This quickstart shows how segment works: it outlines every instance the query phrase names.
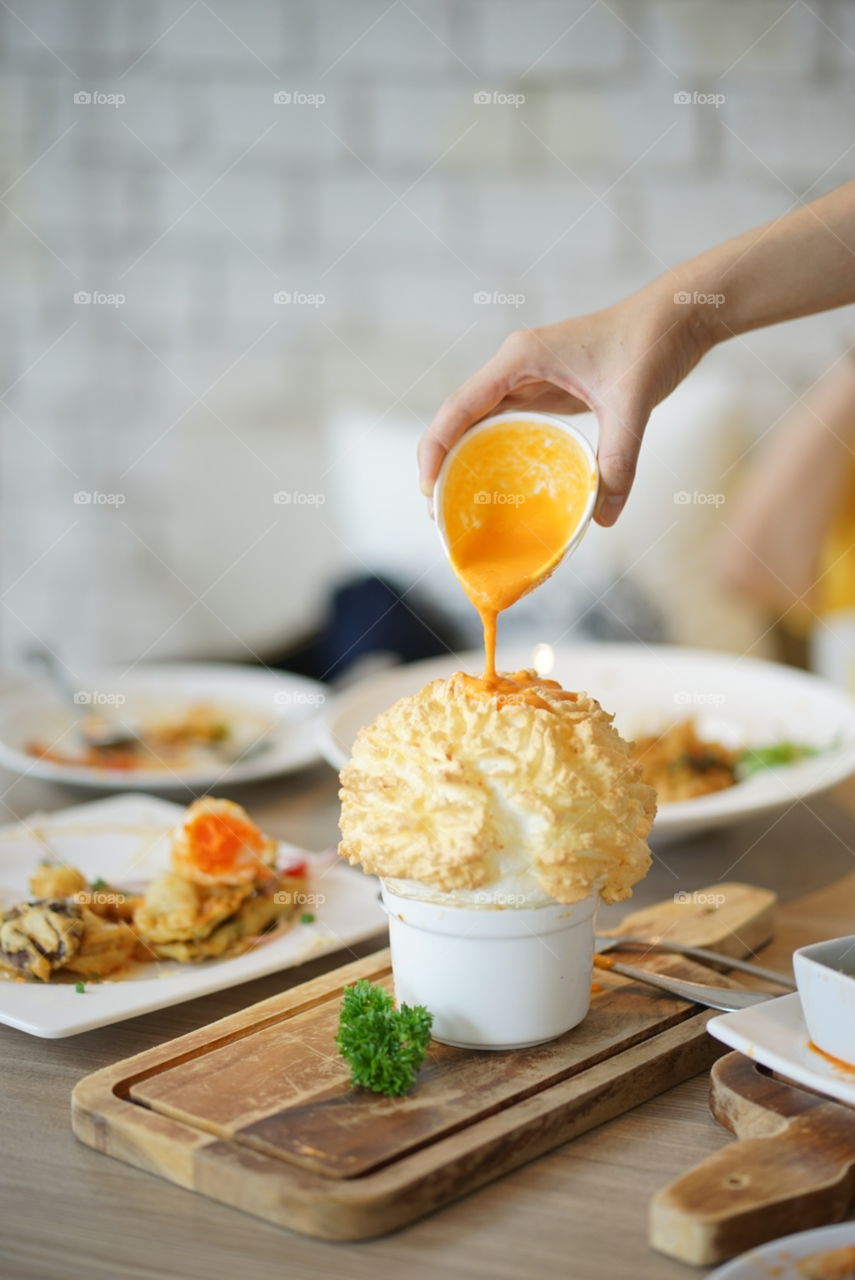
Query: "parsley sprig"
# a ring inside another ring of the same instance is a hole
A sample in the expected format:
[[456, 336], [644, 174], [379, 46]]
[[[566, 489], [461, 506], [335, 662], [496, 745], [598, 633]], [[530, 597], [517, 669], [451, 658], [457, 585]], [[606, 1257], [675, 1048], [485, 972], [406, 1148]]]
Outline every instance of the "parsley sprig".
[[401, 1096], [410, 1090], [425, 1056], [430, 1041], [433, 1016], [425, 1007], [404, 1005], [395, 1010], [391, 996], [382, 988], [364, 979], [344, 989], [336, 1043], [342, 1056], [351, 1068], [351, 1084], [390, 1096]]

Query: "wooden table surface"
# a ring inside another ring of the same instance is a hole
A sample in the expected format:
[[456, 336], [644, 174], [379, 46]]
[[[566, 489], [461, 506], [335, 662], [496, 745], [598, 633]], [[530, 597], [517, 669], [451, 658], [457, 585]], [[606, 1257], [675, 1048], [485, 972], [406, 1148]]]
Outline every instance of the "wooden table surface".
[[[381, 1280], [406, 1274], [408, 1280], [433, 1280], [439, 1275], [496, 1280], [531, 1275], [576, 1280], [683, 1280], [702, 1273], [652, 1252], [646, 1242], [647, 1206], [651, 1193], [729, 1140], [706, 1111], [707, 1078], [696, 1078], [391, 1237], [355, 1245], [321, 1243], [288, 1233], [101, 1155], [73, 1139], [68, 1119], [72, 1085], [94, 1070], [224, 1016], [375, 948], [379, 940], [292, 970], [68, 1040], [46, 1041], [0, 1026], [2, 1093], [0, 1150], [0, 1274], [7, 1280], [126, 1280], [224, 1280], [239, 1275], [258, 1280]], [[656, 850], [655, 866], [632, 900], [635, 907], [722, 880], [735, 879], [772, 887], [786, 900], [814, 891], [855, 870], [855, 788], [848, 786], [821, 800], [798, 804], [782, 815]], [[287, 779], [260, 784], [233, 793], [272, 834], [316, 849], [336, 840], [336, 776], [320, 766]], [[0, 774], [0, 822], [82, 801], [85, 794]], [[614, 924], [628, 905], [603, 912], [602, 924]]]

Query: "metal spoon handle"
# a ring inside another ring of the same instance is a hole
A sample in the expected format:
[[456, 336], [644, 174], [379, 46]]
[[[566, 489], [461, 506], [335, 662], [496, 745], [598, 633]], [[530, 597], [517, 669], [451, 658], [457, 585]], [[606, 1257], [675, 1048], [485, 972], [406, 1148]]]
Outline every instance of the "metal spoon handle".
[[620, 975], [652, 986], [695, 1003], [726, 1012], [731, 1012], [742, 1009], [776, 998], [773, 993], [708, 986], [672, 977], [620, 963], [609, 964], [608, 969]]
[[77, 689], [71, 679], [69, 673], [60, 660], [48, 649], [41, 647], [34, 647], [28, 651], [26, 656], [30, 662], [37, 664], [43, 668], [57, 690], [70, 705], [75, 706], [75, 696]]
[[796, 990], [796, 984], [791, 978], [778, 972], [738, 958], [727, 956], [709, 949], [657, 939], [647, 939], [632, 937], [619, 937], [614, 940], [615, 945], [635, 945], [650, 950], [665, 951], [683, 955], [731, 968], [774, 983], [791, 991]]

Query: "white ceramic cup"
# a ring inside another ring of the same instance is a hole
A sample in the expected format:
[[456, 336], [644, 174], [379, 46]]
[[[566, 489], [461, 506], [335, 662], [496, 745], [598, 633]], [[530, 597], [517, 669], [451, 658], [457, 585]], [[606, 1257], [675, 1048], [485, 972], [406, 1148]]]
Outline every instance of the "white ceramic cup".
[[390, 944], [397, 1002], [424, 1006], [434, 1015], [433, 1037], [443, 1043], [474, 1049], [515, 1049], [549, 1041], [579, 1024], [586, 1015], [590, 1001], [593, 961], [595, 900], [592, 896], [572, 906], [556, 903], [530, 908], [462, 907], [443, 901], [411, 899], [394, 894], [383, 884], [382, 899], [389, 916]]
[[459, 446], [464, 444], [476, 433], [483, 432], [503, 423], [514, 422], [525, 422], [533, 425], [544, 424], [560, 429], [574, 441], [584, 456], [591, 470], [591, 488], [579, 522], [561, 553], [562, 560], [580, 543], [591, 521], [596, 504], [599, 488], [599, 472], [595, 450], [580, 430], [561, 417], [536, 412], [519, 410], [503, 412], [486, 418], [467, 430], [445, 455], [437, 477], [433, 498], [435, 521], [446, 555], [450, 554], [445, 530], [443, 501], [445, 483]]

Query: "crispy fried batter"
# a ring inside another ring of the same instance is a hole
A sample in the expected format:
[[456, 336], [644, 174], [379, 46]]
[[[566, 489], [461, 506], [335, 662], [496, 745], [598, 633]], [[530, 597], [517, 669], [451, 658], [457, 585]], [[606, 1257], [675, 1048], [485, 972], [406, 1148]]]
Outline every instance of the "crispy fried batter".
[[20, 904], [5, 912], [0, 919], [0, 963], [25, 976], [48, 982], [54, 972], [65, 966], [80, 948], [85, 927], [82, 910], [67, 899], [49, 900]]
[[237, 954], [255, 937], [271, 927], [274, 923], [296, 915], [297, 908], [290, 893], [275, 889], [277, 882], [272, 882], [271, 891], [253, 891], [232, 917], [224, 921], [205, 937], [194, 941], [177, 941], [153, 944], [153, 949], [158, 957], [192, 963]]
[[78, 869], [59, 863], [41, 863], [29, 879], [29, 889], [36, 900], [68, 898], [87, 888], [87, 879]]
[[466, 675], [432, 681], [417, 694], [402, 699], [358, 734], [350, 763], [342, 771], [341, 855], [370, 873], [424, 883], [445, 892], [483, 888], [500, 878], [501, 853], [515, 845], [543, 891], [559, 902], [572, 903], [598, 892], [607, 903], [624, 899], [651, 864], [646, 841], [655, 813], [655, 792], [642, 781], [628, 748], [597, 701], [581, 692], [574, 700], [542, 683], [537, 688], [545, 708], [469, 696]]
[[253, 891], [253, 884], [209, 886], [198, 884], [184, 878], [176, 872], [171, 872], [149, 884], [141, 904], [134, 913], [134, 924], [142, 939], [149, 943], [190, 942], [206, 938], [216, 927], [235, 913], [243, 902]]
[[85, 907], [81, 907], [84, 929], [79, 950], [63, 964], [63, 970], [87, 977], [103, 977], [120, 969], [129, 962], [137, 944], [137, 938], [133, 929], [123, 922], [106, 920]]

